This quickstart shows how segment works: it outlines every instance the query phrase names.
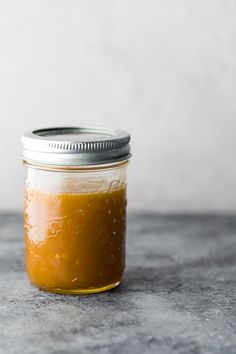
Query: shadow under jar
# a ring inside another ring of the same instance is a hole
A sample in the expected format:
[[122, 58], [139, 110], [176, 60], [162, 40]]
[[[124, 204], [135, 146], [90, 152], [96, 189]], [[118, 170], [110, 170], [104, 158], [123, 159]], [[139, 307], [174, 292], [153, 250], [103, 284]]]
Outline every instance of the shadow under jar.
[[126, 205], [126, 176], [128, 160], [130, 157], [129, 134], [115, 129], [95, 128], [69, 128], [60, 128], [43, 129], [25, 133], [22, 137], [22, 155], [26, 169], [24, 227], [25, 231], [26, 271], [31, 282], [39, 288], [52, 292], [74, 294], [84, 294], [105, 291], [116, 287], [121, 281], [124, 272], [125, 264]]

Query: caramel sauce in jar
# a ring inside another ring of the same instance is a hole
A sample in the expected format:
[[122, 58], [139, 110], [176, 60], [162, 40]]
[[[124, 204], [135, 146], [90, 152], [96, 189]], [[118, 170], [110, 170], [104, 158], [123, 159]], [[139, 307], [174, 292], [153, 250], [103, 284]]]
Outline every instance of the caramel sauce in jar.
[[126, 221], [126, 187], [107, 191], [88, 193], [64, 194], [54, 194], [28, 189], [25, 193], [25, 211], [24, 215], [26, 256], [26, 268], [28, 276], [31, 282], [38, 287], [52, 292], [78, 294], [76, 293], [90, 293], [108, 290], [118, 285], [122, 278], [125, 266], [125, 243]]
[[25, 199], [24, 218], [26, 271], [31, 283], [43, 290], [56, 293], [67, 294], [82, 294], [95, 293], [109, 290], [119, 285], [122, 279], [125, 267], [126, 207], [127, 168], [130, 157], [130, 134], [119, 129], [99, 127], [53, 127], [25, 132], [22, 136], [22, 156], [25, 168]]

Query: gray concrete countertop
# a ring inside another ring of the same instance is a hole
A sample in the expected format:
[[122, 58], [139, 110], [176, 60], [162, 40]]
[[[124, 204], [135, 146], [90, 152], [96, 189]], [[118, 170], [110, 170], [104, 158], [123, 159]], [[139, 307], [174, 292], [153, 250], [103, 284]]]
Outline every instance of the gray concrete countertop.
[[236, 353], [236, 216], [179, 216], [133, 215], [129, 217], [127, 257], [127, 267], [125, 279], [121, 286], [110, 292], [86, 296], [66, 296], [49, 294], [38, 290], [28, 283], [24, 270], [24, 255], [22, 221], [20, 215], [0, 214], [0, 353], [9, 354], [59, 354], [96, 353], [101, 354], [140, 353], [177, 353], [181, 354]]

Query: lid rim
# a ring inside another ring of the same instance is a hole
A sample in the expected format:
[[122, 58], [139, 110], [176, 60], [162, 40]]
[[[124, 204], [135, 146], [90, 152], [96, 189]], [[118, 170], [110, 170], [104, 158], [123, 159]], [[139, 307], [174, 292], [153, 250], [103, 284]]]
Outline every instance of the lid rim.
[[[105, 164], [129, 159], [131, 155], [129, 142], [131, 138], [129, 133], [118, 129], [97, 127], [59, 127], [57, 128], [53, 128], [39, 129], [25, 132], [21, 137], [22, 145], [22, 158], [26, 161], [39, 164], [43, 164], [69, 166], [83, 166], [95, 164]], [[39, 132], [45, 135], [38, 135]], [[68, 139], [65, 138], [68, 133]], [[59, 138], [63, 135], [62, 139]]]

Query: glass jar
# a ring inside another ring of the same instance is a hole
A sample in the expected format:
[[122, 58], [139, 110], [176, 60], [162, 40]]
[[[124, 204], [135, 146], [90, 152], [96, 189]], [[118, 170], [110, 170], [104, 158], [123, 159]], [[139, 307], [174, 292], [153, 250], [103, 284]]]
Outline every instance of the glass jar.
[[23, 148], [22, 156], [26, 167], [24, 224], [25, 234], [26, 264], [26, 271], [31, 282], [38, 287], [51, 292], [75, 294], [82, 294], [99, 292], [109, 290], [119, 285], [123, 276], [125, 265], [126, 204], [126, 176], [128, 160], [130, 156], [129, 137], [127, 133], [112, 129], [92, 128], [52, 128], [25, 133], [22, 138]]

